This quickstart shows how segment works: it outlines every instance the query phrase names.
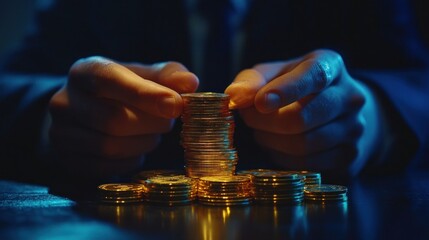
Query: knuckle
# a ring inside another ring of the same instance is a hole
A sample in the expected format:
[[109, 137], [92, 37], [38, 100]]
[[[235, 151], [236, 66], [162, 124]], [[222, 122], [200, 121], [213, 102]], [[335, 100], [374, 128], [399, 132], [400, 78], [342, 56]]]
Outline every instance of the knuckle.
[[179, 62], [175, 61], [167, 61], [165, 67], [168, 68], [184, 68], [184, 65]]
[[91, 56], [91, 57], [79, 59], [72, 65], [69, 71], [69, 80], [72, 82], [78, 80], [78, 81], [87, 80], [88, 77], [103, 78], [108, 78], [110, 75], [114, 66], [114, 62], [106, 58], [99, 56]]
[[315, 77], [314, 81], [315, 87], [315, 89], [320, 90], [324, 89], [330, 82], [332, 78], [332, 73], [330, 64], [325, 60], [320, 59], [316, 59], [311, 61], [311, 63], [313, 67], [312, 73], [311, 74]]
[[178, 62], [174, 61], [169, 61], [165, 62], [159, 63], [154, 64], [154, 67], [157, 73], [156, 76], [160, 82], [168, 82], [169, 80], [169, 78], [174, 72], [187, 70], [184, 66], [184, 65]]
[[319, 49], [313, 52], [313, 56], [317, 58], [327, 58], [338, 61], [342, 61], [342, 56], [337, 52], [333, 50], [329, 49]]
[[108, 61], [107, 59], [102, 59], [97, 57], [97, 58], [92, 61], [89, 62], [87, 68], [92, 72], [95, 77], [104, 78], [108, 77], [112, 70], [114, 65], [112, 61]]
[[169, 71], [174, 70], [172, 71], [179, 69], [185, 68], [184, 65], [179, 62], [175, 61], [165, 61], [167, 62], [162, 62], [153, 64], [152, 66], [159, 71]]
[[310, 61], [314, 69], [312, 75], [315, 76], [317, 81], [315, 81], [316, 86], [315, 87], [320, 90], [324, 88], [332, 82], [336, 72], [341, 69], [344, 64], [342, 56], [338, 53], [332, 50], [328, 49], [320, 49], [311, 53], [308, 61]]

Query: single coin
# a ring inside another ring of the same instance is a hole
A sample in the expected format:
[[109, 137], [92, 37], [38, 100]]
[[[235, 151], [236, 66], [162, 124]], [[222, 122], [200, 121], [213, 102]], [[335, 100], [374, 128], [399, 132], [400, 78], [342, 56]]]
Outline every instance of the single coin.
[[144, 188], [141, 184], [135, 183], [111, 183], [107, 184], [103, 184], [99, 186], [98, 185], [98, 189], [102, 191], [115, 192], [122, 192], [139, 191], [143, 191], [144, 189]]
[[305, 193], [320, 194], [336, 194], [347, 193], [347, 187], [339, 185], [326, 184], [322, 184], [320, 185], [315, 185], [307, 186], [304, 190]]

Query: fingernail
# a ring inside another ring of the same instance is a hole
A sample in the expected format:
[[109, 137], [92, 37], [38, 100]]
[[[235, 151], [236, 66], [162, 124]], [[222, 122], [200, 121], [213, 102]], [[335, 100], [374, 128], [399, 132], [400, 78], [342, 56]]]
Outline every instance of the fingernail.
[[228, 109], [232, 109], [231, 110], [236, 108], [237, 106], [237, 104], [232, 100], [230, 100], [229, 103], [228, 107], [230, 108]]
[[169, 118], [176, 117], [177, 112], [176, 111], [177, 107], [177, 103], [176, 99], [173, 96], [169, 97], [161, 98], [158, 102], [158, 109], [162, 116]]
[[241, 108], [248, 105], [250, 100], [249, 96], [243, 94], [243, 88], [240, 88], [241, 83], [232, 83], [225, 89], [225, 93], [229, 95], [230, 96], [229, 107], [231, 109], [236, 109]]
[[280, 96], [278, 94], [274, 93], [267, 93], [265, 96], [265, 106], [267, 111], [273, 111], [277, 110], [280, 106], [281, 102]]

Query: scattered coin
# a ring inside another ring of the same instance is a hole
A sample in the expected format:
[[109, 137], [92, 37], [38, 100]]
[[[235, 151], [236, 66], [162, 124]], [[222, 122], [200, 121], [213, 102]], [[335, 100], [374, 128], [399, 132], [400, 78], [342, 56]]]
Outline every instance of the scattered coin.
[[331, 202], [335, 201], [338, 202], [338, 201], [342, 202], [347, 201], [347, 187], [339, 185], [323, 184], [319, 185], [315, 185], [307, 186], [304, 190], [305, 201], [316, 201], [322, 203]]
[[99, 196], [101, 202], [108, 203], [122, 204], [142, 202], [144, 199], [145, 188], [144, 185], [135, 183], [111, 183], [107, 184], [103, 184], [98, 187]]

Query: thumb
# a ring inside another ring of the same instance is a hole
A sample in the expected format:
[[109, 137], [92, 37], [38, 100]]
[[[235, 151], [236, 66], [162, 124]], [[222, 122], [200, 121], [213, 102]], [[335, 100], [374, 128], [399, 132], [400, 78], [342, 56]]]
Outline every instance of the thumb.
[[230, 109], [240, 109], [249, 107], [254, 104], [254, 99], [258, 91], [264, 86], [266, 81], [262, 75], [257, 71], [253, 69], [245, 69], [239, 73], [231, 84], [225, 89], [225, 93], [230, 96], [230, 103], [229, 105]]

